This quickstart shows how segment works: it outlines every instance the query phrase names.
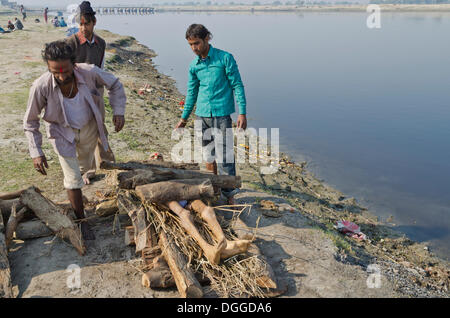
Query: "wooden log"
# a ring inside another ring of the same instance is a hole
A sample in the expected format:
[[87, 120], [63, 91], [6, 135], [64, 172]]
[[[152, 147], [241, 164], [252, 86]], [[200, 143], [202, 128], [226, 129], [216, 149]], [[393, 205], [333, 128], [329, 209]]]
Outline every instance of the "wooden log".
[[50, 236], [54, 234], [41, 220], [37, 219], [31, 221], [23, 222], [19, 223], [15, 231], [17, 239], [24, 240], [37, 238]]
[[189, 179], [183, 180], [179, 180], [167, 181], [143, 185], [136, 187], [136, 192], [137, 194], [143, 202], [156, 202], [163, 203], [172, 201], [191, 200], [214, 197], [214, 190], [210, 180], [208, 179]]
[[97, 216], [104, 217], [109, 216], [114, 214], [119, 211], [118, 210], [118, 206], [117, 199], [111, 199], [113, 200], [109, 200], [102, 202], [96, 206], [95, 212]]
[[[271, 289], [277, 289], [277, 285], [275, 275], [272, 268], [268, 262], [266, 257], [262, 254], [260, 250], [255, 243], [251, 243], [246, 253], [249, 257], [256, 256], [260, 260], [266, 265], [260, 276], [257, 278], [256, 282], [259, 287]], [[231, 227], [238, 237], [240, 239], [253, 239], [252, 232], [240, 218], [238, 218], [231, 223]]]
[[86, 250], [82, 236], [81, 237], [81, 232], [73, 220], [63, 213], [63, 209], [59, 207], [36, 191], [36, 187], [30, 187], [23, 192], [21, 196], [21, 202], [29, 207], [36, 215], [39, 218], [56, 234], [68, 239], [81, 255], [85, 254]]
[[26, 208], [22, 208], [19, 212], [16, 212], [16, 205], [13, 205], [11, 214], [9, 219], [7, 223], [5, 234], [5, 241], [6, 247], [7, 249], [9, 245], [13, 238], [14, 232], [15, 232], [19, 222], [22, 220], [26, 211]]
[[127, 212], [132, 222], [134, 230], [134, 240], [136, 247], [136, 253], [140, 252], [146, 248], [152, 248], [152, 239], [155, 235], [154, 227], [148, 224], [146, 216], [146, 212], [143, 206], [137, 206], [135, 202], [128, 201], [127, 203], [131, 209]]
[[161, 171], [161, 173], [155, 174], [155, 172], [151, 170], [134, 170], [130, 171], [122, 172], [117, 175], [118, 187], [122, 189], [135, 189], [136, 186], [163, 181], [172, 180], [170, 179], [175, 179], [175, 174], [170, 171]]
[[190, 269], [184, 256], [173, 242], [168, 239], [167, 235], [163, 232], [161, 232], [159, 242], [163, 256], [167, 263], [172, 273], [178, 290], [180, 294], [183, 298], [199, 298], [203, 297], [203, 293], [202, 288], [191, 269]]
[[141, 251], [145, 248], [152, 247], [152, 237], [155, 231], [153, 226], [147, 222], [146, 213], [145, 209], [142, 207], [136, 212], [136, 216], [134, 220], [132, 218], [135, 234], [134, 238], [136, 247], [136, 253]]
[[[150, 271], [143, 275], [142, 279], [142, 283], [144, 287], [156, 288], [167, 288], [176, 286], [175, 281], [171, 272], [165, 260], [161, 255], [161, 249], [157, 246], [150, 249], [142, 250], [142, 256], [143, 260], [146, 265], [151, 267]], [[197, 271], [195, 274], [196, 278], [202, 286], [205, 285], [210, 284], [210, 280], [205, 276]]]
[[134, 237], [135, 233], [134, 230], [134, 226], [128, 226], [126, 227], [125, 228], [125, 245], [128, 246], [133, 246], [135, 245], [135, 241]]
[[[133, 241], [136, 246], [136, 253], [141, 252], [145, 249], [148, 249], [157, 245], [156, 240], [156, 232], [153, 226], [148, 224], [146, 212], [144, 208], [141, 203], [133, 198], [129, 192], [120, 192], [117, 200], [118, 202], [119, 212], [128, 214], [132, 222], [133, 228], [133, 239], [129, 238], [125, 241], [127, 245]], [[124, 235], [131, 235], [130, 230]]]
[[138, 169], [159, 168], [157, 167], [167, 168], [184, 169], [197, 170], [201, 169], [197, 163], [177, 163], [166, 161], [147, 161], [141, 162], [131, 161], [129, 162], [121, 163], [103, 162], [99, 165], [101, 169], [110, 170], [116, 169], [117, 170], [134, 170]]
[[153, 268], [148, 272], [143, 274], [142, 279], [142, 286], [149, 288], [166, 288], [176, 286], [175, 281], [169, 267], [163, 257], [158, 256], [153, 259]]
[[118, 187], [125, 189], [132, 189], [138, 186], [151, 183], [176, 179], [203, 179], [208, 178], [214, 186], [221, 188], [240, 188], [242, 184], [240, 176], [215, 175], [211, 173], [196, 171], [179, 169], [163, 168], [150, 168], [143, 170], [134, 170], [118, 173]]
[[11, 192], [0, 192], [0, 200], [8, 200], [15, 199], [20, 197], [23, 191], [25, 191], [25, 189], [22, 189], [22, 190]]
[[5, 228], [4, 226], [3, 219], [0, 214], [0, 298], [12, 298], [13, 294], [11, 280], [10, 268], [8, 259], [7, 255], [7, 251], [4, 232]]

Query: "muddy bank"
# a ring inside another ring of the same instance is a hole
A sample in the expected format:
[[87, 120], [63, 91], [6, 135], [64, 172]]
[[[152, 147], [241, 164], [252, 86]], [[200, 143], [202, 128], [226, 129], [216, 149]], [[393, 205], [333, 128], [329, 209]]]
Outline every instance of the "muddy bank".
[[[251, 211], [241, 216], [248, 226], [257, 228], [257, 244], [270, 262], [281, 285], [286, 286], [285, 297], [449, 297], [449, 264], [437, 258], [426, 246], [412, 241], [383, 224], [355, 200], [327, 186], [308, 173], [305, 163], [294, 163], [283, 154], [280, 171], [272, 175], [261, 174], [260, 165], [239, 163], [237, 169], [243, 180], [243, 189], [236, 197], [238, 203], [253, 205]], [[59, 239], [45, 238], [16, 242], [9, 255], [12, 266], [13, 285], [17, 286], [19, 296], [26, 297], [42, 296], [59, 297], [177, 297], [176, 290], [153, 291], [140, 286], [137, 265], [138, 260], [123, 242], [124, 228], [128, 220], [120, 219], [120, 229], [113, 217], [92, 219], [95, 233], [99, 239], [91, 243], [86, 257], [77, 257], [76, 252]], [[134, 38], [120, 36], [103, 30], [98, 32], [108, 43], [105, 68], [119, 77], [125, 87], [128, 99], [125, 129], [119, 133], [113, 133], [110, 109], [106, 121], [110, 136], [111, 145], [118, 161], [145, 160], [151, 152], [159, 152], [169, 159], [171, 148], [177, 142], [171, 139], [171, 132], [181, 113], [179, 102], [185, 98], [176, 88], [174, 80], [158, 72], [153, 62], [156, 53], [137, 42]], [[50, 168], [48, 177], [41, 176], [33, 171], [21, 125], [30, 85], [46, 68], [39, 56], [43, 43], [64, 37], [63, 31], [49, 26], [27, 22], [24, 31], [0, 35], [0, 52], [5, 58], [0, 61], [2, 71], [0, 105], [2, 116], [0, 128], [0, 191], [12, 191], [31, 185], [38, 185], [51, 200], [62, 201], [66, 199], [62, 183], [62, 176], [56, 156], [44, 137], [44, 150], [49, 160]], [[370, 240], [360, 241], [339, 234], [333, 226], [335, 222], [343, 219], [357, 223]], [[84, 278], [81, 290], [69, 290], [65, 284], [67, 278], [66, 267], [73, 263], [78, 264]], [[82, 190], [92, 203], [98, 200], [97, 191], [104, 192], [109, 190], [104, 178], [106, 171], [99, 171], [93, 184]], [[369, 288], [367, 281], [375, 267], [380, 274], [380, 288]], [[149, 91], [140, 94], [139, 90], [145, 83], [150, 85]], [[0, 24], [5, 24], [4, 18], [0, 17]], [[272, 202], [269, 206], [263, 200]]]

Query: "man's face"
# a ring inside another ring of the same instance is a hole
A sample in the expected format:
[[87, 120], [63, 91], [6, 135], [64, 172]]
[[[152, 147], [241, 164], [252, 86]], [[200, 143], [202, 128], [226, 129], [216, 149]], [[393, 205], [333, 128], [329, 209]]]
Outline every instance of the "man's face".
[[57, 61], [48, 61], [48, 69], [50, 73], [52, 73], [55, 78], [55, 79], [59, 85], [65, 85], [71, 83], [73, 78], [73, 63], [69, 60], [59, 60]]
[[83, 35], [86, 39], [92, 40], [93, 33], [94, 31], [94, 27], [96, 23], [93, 21], [89, 22], [82, 16], [80, 19], [80, 30]]
[[196, 55], [200, 56], [208, 50], [209, 45], [207, 37], [205, 40], [204, 40], [194, 37], [196, 38], [191, 38], [187, 39], [188, 42], [192, 50]]

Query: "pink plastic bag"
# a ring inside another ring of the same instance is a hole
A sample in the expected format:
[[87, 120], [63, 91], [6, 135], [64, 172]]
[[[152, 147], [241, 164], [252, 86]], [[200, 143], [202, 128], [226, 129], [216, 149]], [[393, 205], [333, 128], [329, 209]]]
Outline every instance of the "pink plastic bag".
[[354, 223], [347, 221], [343, 220], [341, 221], [337, 221], [336, 224], [335, 228], [340, 232], [346, 235], [359, 240], [364, 240], [366, 239], [366, 235], [360, 231], [360, 227]]

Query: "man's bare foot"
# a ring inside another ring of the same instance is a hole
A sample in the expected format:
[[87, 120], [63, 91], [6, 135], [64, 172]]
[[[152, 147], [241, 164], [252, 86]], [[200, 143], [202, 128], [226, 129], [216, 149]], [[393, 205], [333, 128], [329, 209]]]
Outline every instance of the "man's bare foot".
[[82, 222], [80, 226], [81, 227], [81, 231], [83, 239], [86, 240], [95, 240], [95, 236], [91, 229], [90, 228], [89, 224], [86, 222]]

